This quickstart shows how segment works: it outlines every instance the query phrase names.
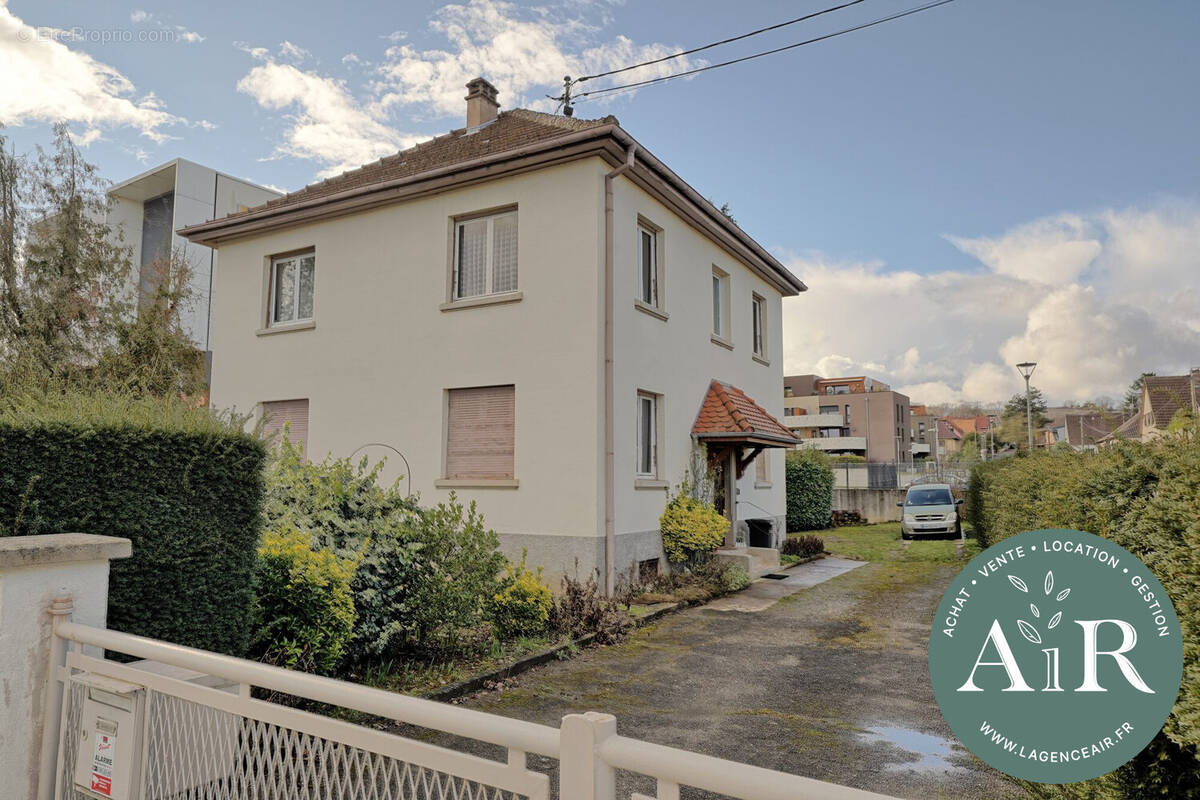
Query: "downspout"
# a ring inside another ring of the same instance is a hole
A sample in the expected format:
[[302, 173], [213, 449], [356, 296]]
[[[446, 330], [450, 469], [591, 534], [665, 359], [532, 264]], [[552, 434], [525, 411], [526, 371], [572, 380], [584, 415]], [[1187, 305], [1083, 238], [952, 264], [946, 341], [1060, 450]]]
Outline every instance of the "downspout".
[[615, 465], [614, 400], [614, 198], [613, 191], [614, 179], [634, 166], [637, 143], [631, 143], [628, 148], [625, 163], [606, 174], [604, 180], [605, 212], [604, 315], [604, 429], [605, 451], [604, 484], [605, 543], [605, 561], [604, 584], [606, 596], [612, 597], [615, 593]]

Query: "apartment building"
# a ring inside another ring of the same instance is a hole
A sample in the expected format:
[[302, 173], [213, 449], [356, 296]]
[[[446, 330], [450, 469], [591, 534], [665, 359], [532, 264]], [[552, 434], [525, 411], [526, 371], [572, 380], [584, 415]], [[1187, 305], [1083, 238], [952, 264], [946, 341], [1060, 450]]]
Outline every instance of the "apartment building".
[[[671, 491], [696, 464], [715, 473], [717, 502], [730, 521], [727, 549], [776, 544], [784, 537], [784, 452], [796, 439], [783, 423], [781, 300], [807, 288], [767, 251], [634, 139], [613, 117], [587, 120], [517, 109], [500, 113], [495, 87], [480, 78], [468, 84], [466, 126], [397, 154], [251, 209], [184, 230], [190, 241], [219, 249], [222, 263], [214, 287], [212, 403], [257, 412], [276, 430], [286, 419], [311, 456], [404, 453], [413, 489], [427, 505], [456, 496], [476, 503], [511, 559], [527, 549], [529, 566], [543, 566], [552, 586], [560, 575], [599, 572], [610, 590], [617, 575], [663, 559], [659, 519]], [[393, 477], [406, 470], [393, 455], [384, 474]]]
[[807, 374], [784, 377], [784, 422], [801, 440], [801, 446], [815, 448], [831, 454], [864, 456], [868, 462], [910, 462], [913, 457], [912, 417], [909, 398], [882, 382], [865, 376], [830, 378]]

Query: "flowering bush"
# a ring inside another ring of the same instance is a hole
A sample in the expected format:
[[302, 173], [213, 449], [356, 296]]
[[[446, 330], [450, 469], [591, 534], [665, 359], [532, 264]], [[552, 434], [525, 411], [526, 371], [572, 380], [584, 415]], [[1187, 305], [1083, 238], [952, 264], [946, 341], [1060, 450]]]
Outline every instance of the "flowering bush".
[[663, 540], [663, 547], [668, 560], [674, 563], [686, 563], [697, 554], [711, 552], [722, 544], [729, 529], [729, 521], [711, 505], [681, 492], [670, 501], [660, 519], [660, 528]]
[[519, 565], [508, 564], [505, 577], [501, 580], [499, 590], [493, 595], [488, 606], [488, 615], [492, 622], [499, 639], [509, 639], [525, 636], [533, 636], [544, 632], [548, 627], [552, 602], [551, 591], [541, 581], [541, 567], [535, 572], [526, 569], [526, 559], [524, 551]]

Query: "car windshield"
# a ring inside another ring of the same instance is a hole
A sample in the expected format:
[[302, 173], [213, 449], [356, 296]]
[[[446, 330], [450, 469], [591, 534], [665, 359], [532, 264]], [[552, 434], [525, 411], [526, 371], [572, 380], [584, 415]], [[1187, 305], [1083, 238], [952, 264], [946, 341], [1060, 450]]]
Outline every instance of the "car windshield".
[[906, 498], [906, 505], [913, 506], [946, 505], [952, 504], [953, 502], [950, 492], [944, 488], [929, 488], [927, 489], [917, 489], [909, 491]]

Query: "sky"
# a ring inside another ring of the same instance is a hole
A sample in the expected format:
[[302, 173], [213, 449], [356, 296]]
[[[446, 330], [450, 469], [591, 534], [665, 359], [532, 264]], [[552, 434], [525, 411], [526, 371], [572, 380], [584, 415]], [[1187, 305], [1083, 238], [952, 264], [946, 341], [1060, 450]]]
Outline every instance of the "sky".
[[[624, 128], [716, 204], [728, 203], [739, 223], [811, 287], [784, 303], [784, 368], [787, 373], [870, 374], [926, 403], [1002, 400], [1023, 386], [1015, 362], [1038, 361], [1034, 381], [1054, 403], [1119, 396], [1141, 371], [1177, 374], [1200, 364], [1200, 201], [1199, 4], [1191, 0], [957, 0], [947, 6], [766, 58], [600, 99], [584, 98], [575, 109], [580, 118], [616, 114]], [[465, 81], [482, 74], [499, 87], [501, 106], [553, 111], [562, 75], [585, 75], [655, 58], [834, 5], [836, 0], [653, 3], [551, 0], [534, 5], [485, 0], [460, 3], [400, 2], [113, 3], [96, 0], [0, 0], [0, 132], [18, 152], [49, 142], [51, 123], [66, 120], [91, 161], [114, 183], [178, 156], [288, 191], [463, 125]], [[581, 84], [580, 89], [672, 73], [791, 43], [921, 5], [921, 0], [867, 0], [817, 19], [631, 73]]]

